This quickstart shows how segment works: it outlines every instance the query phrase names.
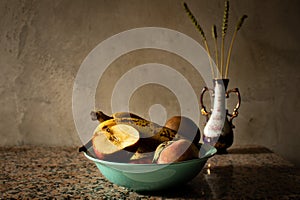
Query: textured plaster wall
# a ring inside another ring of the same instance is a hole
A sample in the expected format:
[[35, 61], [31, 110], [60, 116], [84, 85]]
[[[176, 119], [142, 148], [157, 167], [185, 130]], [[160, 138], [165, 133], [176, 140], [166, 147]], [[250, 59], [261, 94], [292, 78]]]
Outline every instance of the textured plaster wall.
[[[0, 0], [0, 7], [0, 114], [0, 145], [5, 146], [31, 144], [36, 145], [81, 145], [74, 125], [72, 113], [72, 89], [77, 71], [87, 54], [100, 42], [113, 35], [132, 28], [152, 26], [169, 28], [182, 32], [201, 43], [200, 37], [181, 7], [181, 0], [117, 0], [113, 1], [99, 0], [45, 0], [41, 1], [27, 0]], [[235, 144], [257, 144], [266, 146], [299, 165], [299, 117], [300, 105], [298, 100], [300, 79], [299, 68], [300, 58], [299, 37], [300, 3], [296, 0], [283, 1], [275, 0], [244, 0], [231, 2], [230, 22], [231, 28], [239, 16], [245, 13], [249, 16], [238, 36], [232, 54], [229, 88], [239, 87], [242, 97], [242, 104], [239, 117], [235, 120]], [[199, 95], [204, 83], [202, 79], [185, 60], [173, 54], [156, 50], [142, 50], [126, 54], [113, 62], [98, 86], [96, 97], [96, 107], [110, 114], [110, 96], [114, 84], [126, 70], [143, 63], [156, 62], [168, 65], [185, 75]], [[168, 118], [180, 110], [175, 96], [166, 88], [156, 85], [146, 85], [135, 92], [130, 103], [130, 109], [148, 118], [148, 111], [152, 104], [158, 103], [165, 106]], [[186, 0], [191, 9], [201, 23], [205, 31], [209, 32], [213, 23], [220, 27], [222, 19], [223, 1], [217, 0]], [[203, 117], [200, 125], [203, 130]], [[233, 32], [230, 27], [229, 34]]]

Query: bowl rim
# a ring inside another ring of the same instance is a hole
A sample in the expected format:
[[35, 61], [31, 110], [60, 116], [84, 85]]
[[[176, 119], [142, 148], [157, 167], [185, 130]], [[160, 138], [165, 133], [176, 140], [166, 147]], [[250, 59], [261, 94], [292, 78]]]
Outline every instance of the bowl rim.
[[159, 164], [156, 163], [144, 164], [129, 163], [123, 162], [116, 162], [98, 159], [99, 158], [95, 158], [87, 153], [88, 152], [83, 152], [86, 158], [87, 157], [89, 160], [106, 165], [110, 165], [127, 166], [162, 166], [160, 167], [171, 165], [178, 165], [193, 162], [201, 161], [206, 160], [211, 157], [215, 155], [217, 153], [217, 149], [215, 147], [205, 143], [199, 143], [200, 147], [200, 151], [202, 147], [203, 147], [205, 151], [204, 155], [198, 158], [188, 160], [184, 161], [171, 163]]

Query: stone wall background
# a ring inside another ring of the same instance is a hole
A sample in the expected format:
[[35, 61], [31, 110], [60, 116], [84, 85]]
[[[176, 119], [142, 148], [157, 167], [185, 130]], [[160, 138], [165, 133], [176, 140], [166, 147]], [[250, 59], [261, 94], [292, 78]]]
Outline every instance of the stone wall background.
[[[170, 28], [186, 34], [201, 43], [201, 38], [187, 17], [181, 6], [181, 0], [117, 0], [113, 1], [97, 0], [0, 0], [0, 96], [0, 128], [0, 146], [25, 145], [48, 145], [69, 146], [81, 144], [74, 125], [72, 113], [72, 89], [77, 71], [84, 59], [95, 46], [110, 36], [129, 29], [149, 26]], [[230, 22], [231, 28], [240, 15], [246, 13], [249, 17], [237, 37], [232, 55], [229, 87], [239, 87], [242, 97], [242, 103], [239, 116], [235, 121], [235, 145], [252, 144], [264, 145], [295, 163], [299, 165], [299, 134], [300, 128], [299, 117], [300, 105], [298, 100], [300, 79], [299, 68], [300, 56], [300, 30], [298, 26], [300, 18], [300, 3], [296, 0], [283, 1], [275, 0], [245, 0], [230, 2]], [[110, 114], [109, 100], [111, 87], [120, 75], [121, 70], [152, 61], [164, 63], [183, 73], [192, 83], [195, 90], [200, 92], [204, 84], [203, 80], [195, 74], [187, 62], [175, 55], [155, 50], [131, 52], [114, 61], [104, 79], [100, 82], [96, 97], [97, 103], [96, 107]], [[150, 105], [158, 102], [166, 106], [169, 116], [177, 113], [178, 107], [176, 100], [166, 89], [155, 85], [148, 85], [136, 92], [131, 101], [132, 110], [146, 117]], [[220, 27], [222, 19], [224, 2], [219, 0], [186, 0], [188, 4], [209, 36], [212, 23]], [[203, 130], [203, 119], [199, 124]]]

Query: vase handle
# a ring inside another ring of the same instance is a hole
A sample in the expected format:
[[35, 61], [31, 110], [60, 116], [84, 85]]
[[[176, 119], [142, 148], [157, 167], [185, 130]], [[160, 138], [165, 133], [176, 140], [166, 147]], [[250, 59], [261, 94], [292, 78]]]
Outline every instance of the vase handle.
[[202, 90], [200, 97], [201, 110], [201, 114], [205, 116], [206, 116], [206, 121], [210, 120], [209, 119], [209, 115], [211, 114], [211, 111], [208, 112], [206, 109], [206, 107], [203, 102], [203, 97], [205, 93], [206, 92], [211, 90], [212, 91], [214, 90], [207, 88], [209, 87], [204, 87]]
[[229, 122], [232, 123], [232, 120], [236, 117], [237, 117], [239, 113], [238, 112], [239, 107], [240, 109], [241, 99], [240, 93], [238, 88], [234, 88], [229, 90], [226, 92], [226, 98], [229, 98], [229, 94], [231, 93], [235, 93], [237, 95], [238, 99], [238, 101], [232, 113], [228, 113], [229, 118], [230, 116]]

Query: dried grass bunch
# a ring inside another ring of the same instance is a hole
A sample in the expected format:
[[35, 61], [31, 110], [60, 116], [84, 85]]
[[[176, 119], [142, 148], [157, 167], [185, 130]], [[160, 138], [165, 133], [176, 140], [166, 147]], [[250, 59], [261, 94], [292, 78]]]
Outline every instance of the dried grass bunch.
[[212, 77], [217, 78], [228, 78], [229, 67], [230, 63], [230, 59], [233, 45], [236, 38], [237, 32], [239, 31], [248, 15], [242, 15], [236, 25], [233, 35], [231, 39], [230, 45], [227, 52], [226, 65], [225, 62], [225, 37], [228, 29], [229, 7], [229, 1], [227, 0], [225, 2], [223, 19], [222, 24], [222, 33], [220, 55], [221, 53], [220, 58], [219, 58], [217, 29], [215, 24], [212, 27], [212, 37], [214, 41], [215, 61], [217, 67], [220, 72], [221, 73], [217, 76], [214, 70], [212, 63], [212, 59], [210, 50], [207, 41], [205, 34], [202, 28], [190, 10], [187, 4], [183, 2], [183, 6], [186, 12], [201, 35], [202, 41], [204, 44], [209, 57], [210, 65], [211, 67]]

